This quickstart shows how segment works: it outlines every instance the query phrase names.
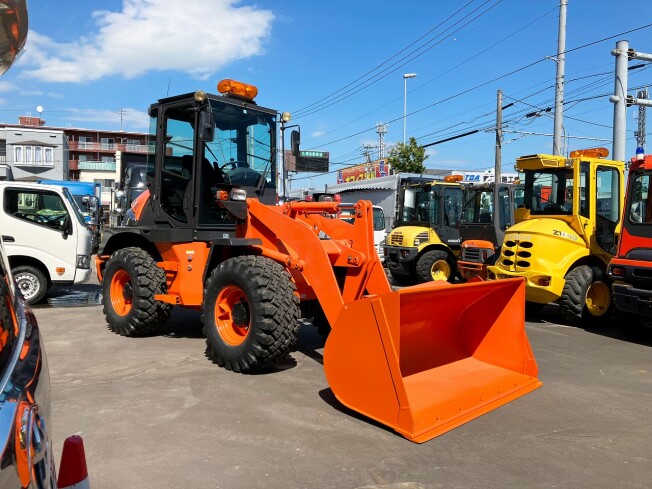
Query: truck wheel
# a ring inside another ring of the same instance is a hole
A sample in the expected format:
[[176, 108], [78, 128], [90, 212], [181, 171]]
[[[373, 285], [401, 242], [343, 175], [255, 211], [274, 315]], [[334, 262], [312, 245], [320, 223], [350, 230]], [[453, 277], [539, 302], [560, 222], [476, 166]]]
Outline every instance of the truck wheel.
[[610, 286], [602, 280], [602, 274], [601, 270], [586, 265], [582, 265], [570, 271], [566, 276], [566, 280], [560, 300], [560, 312], [562, 317], [572, 324], [578, 325], [595, 326], [607, 319], [611, 308], [612, 299]]
[[154, 298], [156, 294], [166, 294], [166, 279], [165, 272], [157, 266], [153, 258], [143, 249], [136, 247], [130, 247], [119, 250], [112, 254], [106, 265], [102, 283], [103, 301], [103, 311], [110, 330], [123, 336], [132, 337], [148, 335], [158, 332], [165, 324], [170, 315], [172, 305], [158, 301]]
[[295, 342], [301, 316], [298, 296], [290, 275], [280, 264], [261, 256], [241, 256], [226, 260], [213, 270], [205, 285], [202, 321], [207, 341], [207, 356], [220, 366], [236, 372], [250, 372], [266, 368], [288, 353]]
[[48, 288], [48, 281], [45, 275], [39, 268], [27, 265], [22, 265], [14, 268], [12, 271], [15, 281], [24, 298], [30, 305], [35, 304], [43, 300]]
[[449, 260], [447, 253], [440, 250], [433, 250], [425, 253], [417, 260], [416, 269], [417, 277], [420, 282], [439, 281], [447, 281], [452, 282], [455, 277], [455, 271]]

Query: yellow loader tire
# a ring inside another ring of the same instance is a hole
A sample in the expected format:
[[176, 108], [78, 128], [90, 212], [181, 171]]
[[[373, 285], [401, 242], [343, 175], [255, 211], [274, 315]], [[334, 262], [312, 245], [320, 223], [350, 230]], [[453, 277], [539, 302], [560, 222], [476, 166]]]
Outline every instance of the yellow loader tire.
[[603, 281], [603, 272], [598, 268], [582, 265], [571, 270], [566, 276], [566, 280], [559, 303], [561, 316], [572, 325], [583, 325], [589, 327], [596, 326], [608, 319], [612, 301], [610, 285]]
[[451, 263], [448, 255], [445, 251], [439, 250], [432, 250], [423, 254], [418, 260], [416, 264], [416, 272], [419, 282], [428, 282], [437, 280], [453, 282], [455, 277], [455, 267]]

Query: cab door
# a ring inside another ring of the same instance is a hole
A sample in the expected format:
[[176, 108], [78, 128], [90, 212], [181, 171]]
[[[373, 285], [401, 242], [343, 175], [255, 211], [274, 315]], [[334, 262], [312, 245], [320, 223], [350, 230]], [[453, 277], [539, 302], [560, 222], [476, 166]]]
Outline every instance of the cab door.
[[461, 187], [447, 186], [440, 189], [441, 195], [441, 211], [443, 214], [441, 221], [439, 237], [441, 241], [453, 249], [458, 250], [461, 248], [459, 228], [462, 215], [463, 203], [463, 191]]
[[2, 234], [8, 256], [27, 256], [35, 258], [45, 265], [49, 273], [51, 281], [74, 281], [77, 256], [77, 240], [69, 211], [62, 196], [55, 191], [15, 187], [5, 187], [3, 199], [3, 220], [7, 224], [2, 226]]

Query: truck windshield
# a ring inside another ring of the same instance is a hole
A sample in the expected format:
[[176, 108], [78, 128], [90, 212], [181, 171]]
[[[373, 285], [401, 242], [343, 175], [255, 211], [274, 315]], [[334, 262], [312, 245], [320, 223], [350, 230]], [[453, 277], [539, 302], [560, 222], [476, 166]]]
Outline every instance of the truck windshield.
[[67, 199], [70, 203], [74, 211], [74, 213], [79, 223], [86, 226], [86, 222], [84, 216], [75, 199], [67, 188], [63, 188], [63, 191]]
[[206, 142], [204, 157], [221, 170], [227, 183], [243, 187], [260, 187], [264, 177], [266, 188], [275, 188], [275, 175], [273, 147], [276, 124], [275, 117], [269, 114], [258, 112], [250, 108], [241, 108], [216, 100], [211, 100], [211, 105], [215, 118], [216, 128], [213, 142]]
[[493, 188], [470, 188], [466, 190], [465, 201], [463, 209], [461, 222], [466, 224], [471, 223], [483, 223], [488, 224], [492, 223], [493, 207]]
[[571, 215], [573, 212], [573, 169], [564, 170], [553, 169], [549, 170], [525, 170], [524, 206], [530, 209], [531, 215], [549, 215], [553, 214], [562, 215]]
[[84, 195], [73, 195], [71, 194], [74, 201], [82, 215], [86, 217], [91, 215], [90, 211], [85, 210], [83, 210], [88, 208], [87, 204], [83, 202]]

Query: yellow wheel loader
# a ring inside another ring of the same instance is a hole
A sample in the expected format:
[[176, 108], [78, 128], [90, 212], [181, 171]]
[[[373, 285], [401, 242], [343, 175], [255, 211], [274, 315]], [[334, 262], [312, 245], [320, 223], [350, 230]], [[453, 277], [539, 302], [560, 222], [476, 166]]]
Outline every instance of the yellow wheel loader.
[[608, 155], [606, 148], [594, 148], [588, 150], [572, 151], [569, 157], [540, 154], [521, 157], [516, 160], [516, 169], [523, 174], [521, 179], [524, 184], [524, 204], [515, 211], [515, 224], [506, 231], [498, 261], [488, 269], [488, 279], [524, 278], [526, 285], [526, 300], [533, 310], [555, 301], [559, 303], [561, 315], [572, 324], [593, 325], [607, 318], [612, 304], [610, 280], [606, 273], [607, 266], [615, 251], [615, 234], [620, 221], [624, 195], [624, 163], [605, 159]]
[[[289, 202], [282, 205], [271, 205], [276, 199], [276, 111], [259, 106], [253, 100], [256, 88], [232, 80], [219, 83], [220, 96], [200, 92], [163, 99], [150, 107], [152, 137], [156, 150], [151, 156], [149, 188], [135, 200], [123, 226], [106, 228], [95, 265], [103, 288], [105, 318], [111, 330], [125, 336], [145, 336], [161, 332], [173, 306], [201, 310], [208, 358], [234, 373], [265, 370], [289, 353], [295, 342], [301, 317], [320, 313], [332, 328], [323, 350], [325, 375], [336, 398], [349, 408], [386, 425], [414, 442], [423, 442], [539, 387], [537, 367], [524, 330], [524, 287], [521, 279], [456, 286], [434, 282], [393, 292], [374, 247], [372, 205], [367, 200], [348, 205], [335, 202]], [[352, 222], [337, 218], [345, 212]], [[298, 154], [298, 140], [291, 145]]]
[[432, 281], [453, 281], [457, 273], [457, 257], [460, 253], [460, 241], [459, 226], [463, 203], [463, 189], [458, 182], [463, 176], [446, 176], [446, 181], [435, 181], [408, 185], [402, 190], [399, 202], [398, 224], [387, 236], [384, 251], [385, 264], [394, 280], [403, 285], [410, 285]]

